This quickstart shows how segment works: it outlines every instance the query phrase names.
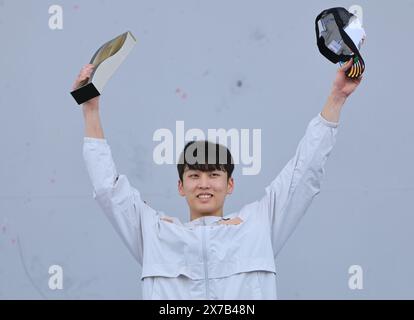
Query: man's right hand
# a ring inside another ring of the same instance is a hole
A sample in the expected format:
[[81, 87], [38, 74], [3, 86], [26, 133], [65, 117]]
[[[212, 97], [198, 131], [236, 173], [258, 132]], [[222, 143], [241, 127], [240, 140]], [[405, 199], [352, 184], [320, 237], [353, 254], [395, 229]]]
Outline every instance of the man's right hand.
[[[81, 70], [74, 83], [72, 87], [72, 91], [79, 87], [81, 83], [89, 78], [93, 72], [94, 66], [93, 64], [86, 64]], [[89, 100], [83, 104], [84, 108], [84, 111], [91, 110], [98, 110], [99, 108], [99, 96]]]
[[[100, 120], [99, 111], [99, 96], [86, 101], [83, 105], [83, 113], [85, 121], [85, 137], [90, 137], [95, 138], [104, 139], [104, 135]], [[91, 75], [95, 66], [91, 64], [87, 64], [82, 68], [73, 85], [71, 90], [74, 90], [79, 87], [83, 81], [87, 80]]]

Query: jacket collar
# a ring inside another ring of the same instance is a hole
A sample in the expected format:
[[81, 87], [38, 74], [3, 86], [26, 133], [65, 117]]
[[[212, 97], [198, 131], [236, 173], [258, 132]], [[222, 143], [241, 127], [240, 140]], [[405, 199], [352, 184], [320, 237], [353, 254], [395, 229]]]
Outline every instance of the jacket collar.
[[229, 218], [224, 218], [220, 216], [203, 216], [205, 217], [200, 217], [193, 220], [185, 224], [186, 226], [190, 226], [209, 225], [215, 224], [219, 221], [223, 219], [227, 219]]

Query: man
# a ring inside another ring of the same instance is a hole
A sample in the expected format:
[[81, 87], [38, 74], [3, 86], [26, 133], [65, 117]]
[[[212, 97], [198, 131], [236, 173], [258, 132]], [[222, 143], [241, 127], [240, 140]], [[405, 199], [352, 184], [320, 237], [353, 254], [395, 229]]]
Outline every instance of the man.
[[[212, 156], [205, 151], [206, 164], [189, 162], [187, 157], [196, 156], [202, 146], [212, 146], [206, 142], [193, 142], [186, 145], [177, 167], [179, 174], [178, 191], [181, 196], [186, 197], [190, 213], [190, 222], [183, 223], [175, 217], [170, 217], [153, 209], [142, 200], [140, 192], [131, 186], [126, 176], [118, 174], [112, 157], [110, 148], [104, 136], [99, 117], [99, 96], [83, 104], [86, 131], [84, 140], [83, 155], [94, 190], [93, 195], [131, 252], [142, 267], [142, 279], [143, 299], [276, 299], [275, 265], [274, 259], [319, 191], [324, 172], [324, 165], [334, 145], [341, 110], [346, 100], [360, 83], [362, 79], [352, 80], [345, 76], [345, 71], [352, 66], [350, 61], [337, 71], [332, 90], [322, 111], [309, 123], [305, 135], [300, 142], [295, 155], [266, 189], [266, 193], [260, 200], [243, 206], [240, 211], [223, 216], [223, 207], [226, 196], [232, 192], [234, 187], [232, 158], [228, 149], [220, 145], [212, 145], [215, 151], [224, 150], [225, 162], [217, 161], [217, 153]], [[94, 66], [86, 65], [76, 80], [74, 87], [90, 76]], [[192, 151], [187, 153], [189, 147]]]

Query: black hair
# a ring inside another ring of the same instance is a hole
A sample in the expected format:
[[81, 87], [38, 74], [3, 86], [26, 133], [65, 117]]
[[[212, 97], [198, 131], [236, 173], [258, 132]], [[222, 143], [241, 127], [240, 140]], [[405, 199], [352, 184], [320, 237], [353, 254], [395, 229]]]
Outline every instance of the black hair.
[[177, 166], [178, 174], [181, 181], [183, 181], [183, 175], [186, 168], [193, 170], [199, 170], [205, 172], [217, 170], [227, 172], [228, 180], [231, 176], [234, 169], [234, 162], [231, 154], [228, 148], [223, 145], [204, 140], [199, 141], [191, 141], [186, 144], [183, 151], [180, 156]]

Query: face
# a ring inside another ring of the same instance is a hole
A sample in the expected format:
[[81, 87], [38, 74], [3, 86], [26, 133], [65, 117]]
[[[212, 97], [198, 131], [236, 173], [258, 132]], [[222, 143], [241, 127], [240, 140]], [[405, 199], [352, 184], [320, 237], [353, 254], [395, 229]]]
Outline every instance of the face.
[[222, 216], [225, 197], [233, 191], [234, 185], [233, 178], [227, 179], [227, 172], [218, 170], [207, 172], [197, 170], [193, 170], [186, 168], [183, 175], [183, 181], [179, 180], [178, 183], [178, 190], [181, 196], [185, 197], [190, 208], [191, 220], [208, 215], [215, 215]]

